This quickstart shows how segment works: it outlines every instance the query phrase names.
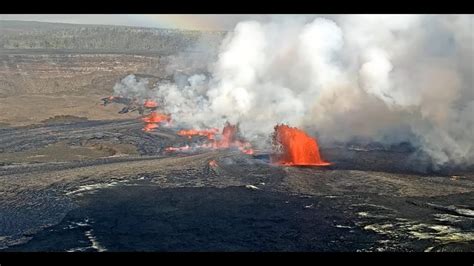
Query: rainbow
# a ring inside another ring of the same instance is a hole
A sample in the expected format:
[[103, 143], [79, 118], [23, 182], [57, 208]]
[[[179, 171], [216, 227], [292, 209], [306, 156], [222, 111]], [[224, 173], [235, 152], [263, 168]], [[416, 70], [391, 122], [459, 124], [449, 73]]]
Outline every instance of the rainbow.
[[216, 19], [209, 15], [200, 15], [192, 14], [194, 15], [181, 14], [159, 14], [154, 15], [150, 14], [144, 14], [140, 15], [129, 15], [129, 19], [135, 22], [148, 25], [155, 27], [166, 28], [176, 28], [190, 30], [219, 30], [219, 26]]

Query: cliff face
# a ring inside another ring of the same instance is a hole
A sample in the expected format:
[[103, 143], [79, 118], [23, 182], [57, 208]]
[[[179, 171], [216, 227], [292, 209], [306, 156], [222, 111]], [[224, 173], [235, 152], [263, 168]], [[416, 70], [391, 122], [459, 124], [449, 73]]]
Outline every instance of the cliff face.
[[114, 83], [120, 78], [127, 74], [134, 73], [150, 75], [160, 78], [164, 77], [166, 60], [162, 63], [162, 58], [168, 58], [183, 53], [217, 50], [225, 32], [206, 32], [117, 26], [64, 24], [14, 21], [0, 21], [0, 59], [2, 63], [0, 67], [0, 97], [24, 94], [47, 94], [62, 93], [73, 94], [102, 93], [109, 92]]
[[127, 55], [119, 54], [10, 54], [0, 56], [1, 61], [0, 68], [0, 122], [12, 125], [24, 125], [38, 123], [44, 120], [57, 115], [67, 115], [84, 117], [92, 119], [136, 118], [136, 114], [130, 114], [119, 117], [117, 113], [121, 106], [113, 106], [104, 109], [100, 104], [100, 98], [110, 95], [116, 82], [128, 74], [137, 73], [159, 78], [165, 78], [167, 73], [163, 69], [160, 56]]
[[[50, 23], [9, 21], [0, 21], [0, 123], [19, 125], [35, 123], [56, 115], [69, 115], [82, 116], [92, 119], [113, 119], [118, 117], [114, 108], [99, 108], [99, 98], [110, 95], [115, 83], [128, 74], [139, 74], [155, 79], [171, 78], [174, 67], [186, 70], [190, 65], [181, 61], [187, 62], [189, 58], [196, 57], [208, 58], [209, 51], [216, 51], [225, 33], [138, 28], [115, 26], [81, 25]], [[204, 64], [196, 64], [199, 68]]]
[[0, 97], [14, 96], [28, 94], [39, 94], [43, 95], [54, 94], [80, 95], [89, 94], [100, 94], [109, 93], [115, 82], [125, 75], [132, 73], [143, 73], [153, 75], [160, 75], [160, 58], [155, 56], [120, 55], [116, 54], [60, 54], [34, 55], [23, 54], [19, 55], [6, 55], [0, 56], [0, 60], [4, 63], [0, 66]]

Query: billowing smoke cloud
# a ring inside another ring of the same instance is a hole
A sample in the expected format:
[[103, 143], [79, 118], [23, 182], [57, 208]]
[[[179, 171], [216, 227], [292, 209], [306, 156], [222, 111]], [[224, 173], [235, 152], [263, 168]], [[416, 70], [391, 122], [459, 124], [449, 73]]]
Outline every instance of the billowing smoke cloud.
[[[474, 164], [474, 122], [473, 53], [473, 16], [465, 15], [454, 16], [382, 15], [344, 15], [309, 20], [285, 18], [264, 23], [253, 21], [240, 22], [223, 40], [216, 60], [209, 60], [206, 67], [211, 74], [196, 73], [185, 82], [159, 84], [151, 90], [152, 96], [161, 99], [165, 103], [164, 108], [171, 113], [176, 123], [190, 127], [221, 127], [227, 121], [238, 123], [243, 134], [251, 140], [257, 141], [261, 137], [268, 137], [276, 123], [286, 123], [303, 128], [318, 136], [322, 142], [348, 141], [356, 137], [388, 144], [407, 141], [418, 147], [440, 165], [445, 163]], [[128, 77], [115, 89], [130, 88], [132, 94], [142, 90], [140, 81], [131, 84]]]

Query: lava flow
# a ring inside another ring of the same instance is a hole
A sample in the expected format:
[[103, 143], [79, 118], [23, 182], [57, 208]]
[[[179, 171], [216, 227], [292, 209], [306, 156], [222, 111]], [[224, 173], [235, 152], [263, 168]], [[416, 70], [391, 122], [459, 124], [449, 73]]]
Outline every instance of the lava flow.
[[127, 98], [119, 96], [110, 96], [101, 99], [103, 102], [102, 106], [106, 106], [109, 104], [114, 103], [118, 103], [128, 105], [132, 104], [134, 101], [134, 99]]
[[158, 128], [158, 123], [165, 122], [169, 123], [171, 121], [171, 117], [168, 115], [157, 113], [156, 111], [152, 111], [150, 114], [142, 118], [142, 120], [146, 123], [143, 129], [143, 130], [147, 132], [152, 130], [156, 128]]
[[187, 130], [181, 130], [176, 134], [183, 136], [187, 136], [190, 140], [192, 137], [193, 136], [206, 136], [209, 140], [213, 140], [215, 137], [215, 135], [220, 131], [216, 128], [210, 128], [212, 129], [202, 130], [193, 129]]
[[148, 132], [154, 130], [152, 129], [158, 128], [158, 125], [155, 123], [146, 123], [143, 129], [143, 131]]
[[[250, 143], [242, 140], [239, 140], [237, 136], [238, 128], [236, 125], [232, 125], [227, 123], [223, 129], [218, 139], [214, 136], [218, 133], [218, 129], [200, 130], [182, 130], [177, 134], [190, 137], [196, 135], [206, 136], [210, 142], [200, 145], [196, 146], [197, 148], [220, 149], [230, 148], [235, 147], [244, 153], [250, 155], [254, 153]], [[188, 150], [190, 146], [185, 146], [183, 147], [170, 147], [165, 150], [169, 151], [179, 151]]]
[[225, 148], [236, 147], [242, 152], [250, 155], [254, 153], [253, 149], [251, 147], [250, 143], [245, 141], [239, 140], [237, 137], [238, 128], [236, 125], [232, 125], [228, 122], [223, 129], [221, 138], [218, 140], [214, 141], [210, 144], [212, 148], [216, 149], [221, 148]]
[[146, 123], [152, 123], [169, 122], [171, 119], [169, 115], [168, 115], [157, 113], [155, 110], [148, 115], [142, 118], [142, 120]]
[[308, 135], [303, 131], [297, 128], [286, 126], [288, 125], [275, 125], [275, 131], [273, 135], [273, 141], [274, 147], [278, 150], [278, 154], [272, 157], [273, 162], [281, 165], [298, 166], [327, 166], [331, 164], [323, 160], [320, 155], [318, 145], [316, 140]]
[[181, 147], [167, 147], [165, 150], [169, 152], [178, 151], [185, 151], [190, 149], [190, 146], [188, 145]]

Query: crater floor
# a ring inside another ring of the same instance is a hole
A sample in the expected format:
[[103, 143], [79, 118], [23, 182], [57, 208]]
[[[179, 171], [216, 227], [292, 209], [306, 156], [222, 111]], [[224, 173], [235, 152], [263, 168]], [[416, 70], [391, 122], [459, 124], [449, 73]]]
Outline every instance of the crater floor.
[[[355, 153], [339, 148], [322, 150], [323, 156], [335, 164], [330, 167], [283, 167], [269, 164], [265, 154], [259, 153], [253, 156], [230, 150], [212, 151], [201, 150], [194, 153], [165, 153], [164, 148], [201, 140], [177, 136], [174, 129], [161, 128], [155, 132], [145, 134], [140, 120], [73, 120], [19, 127], [0, 126], [0, 251], [474, 251], [474, 191], [473, 172], [460, 172], [455, 175], [440, 173], [418, 173], [395, 159], [405, 156], [399, 152], [361, 151]], [[397, 167], [385, 167], [390, 162], [398, 162]], [[216, 164], [208, 164], [215, 159]]]

